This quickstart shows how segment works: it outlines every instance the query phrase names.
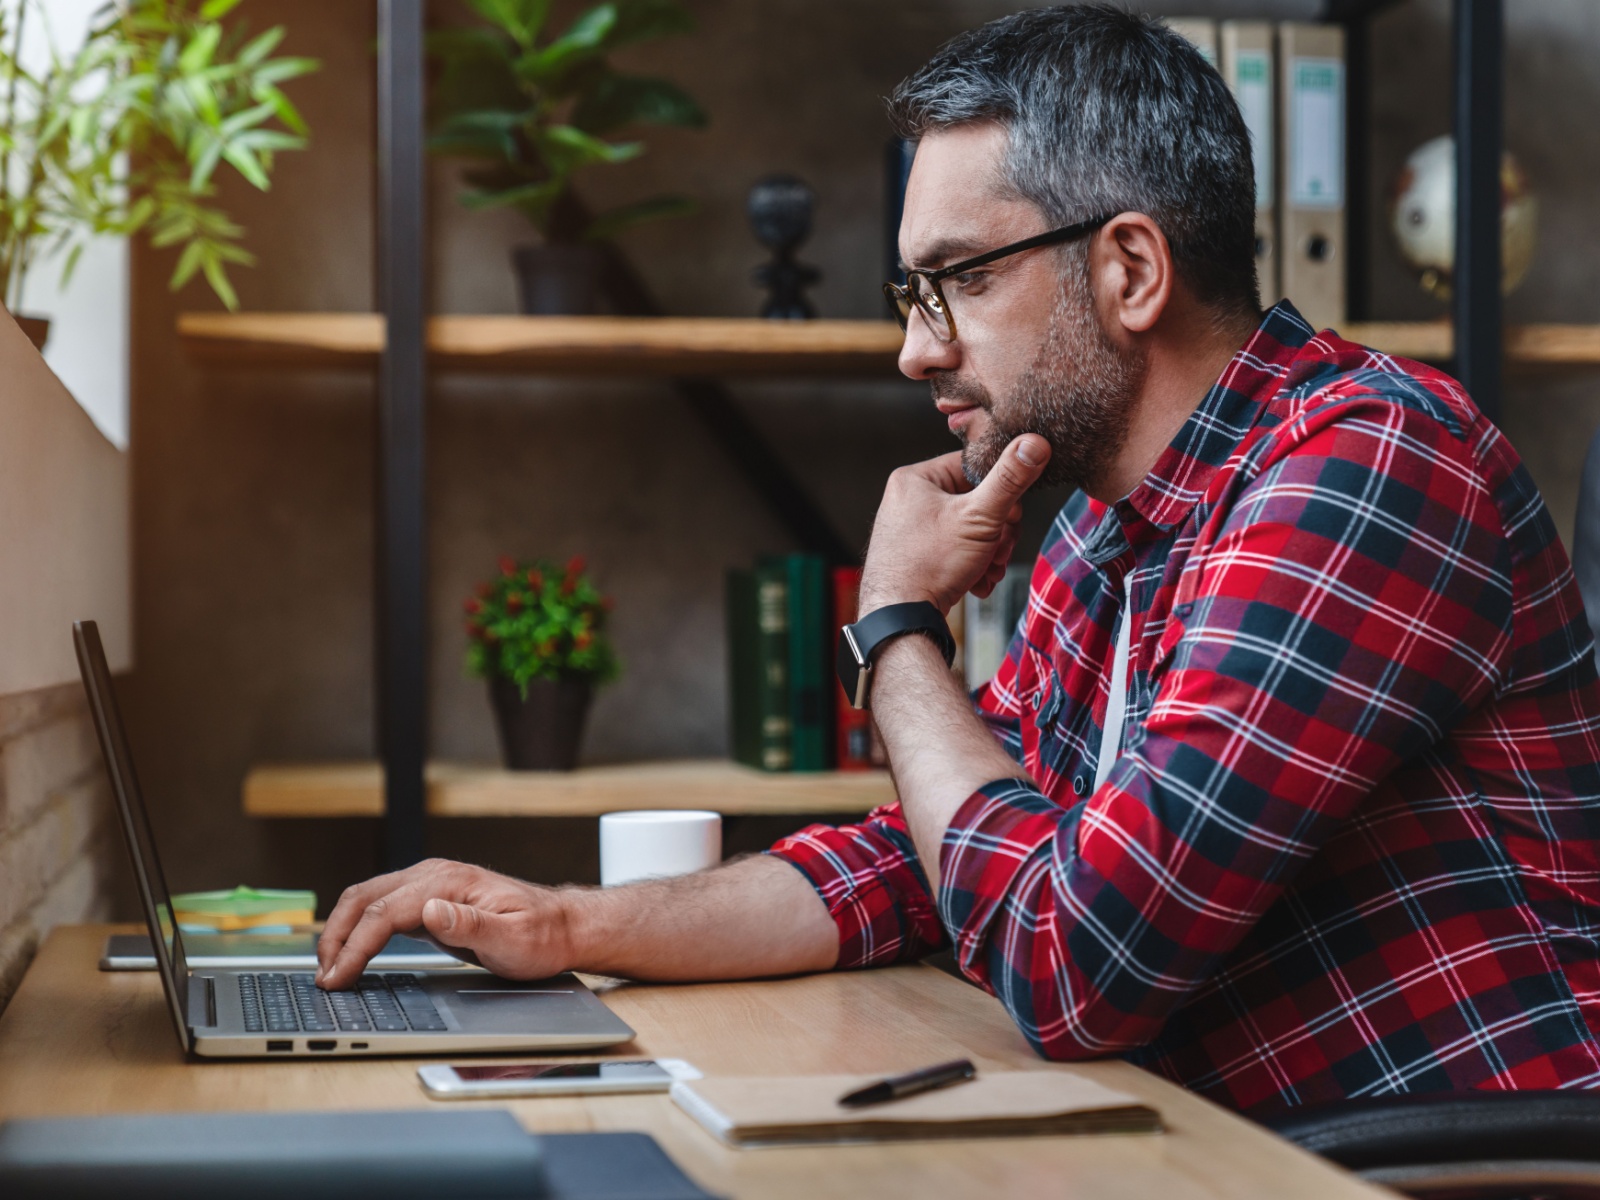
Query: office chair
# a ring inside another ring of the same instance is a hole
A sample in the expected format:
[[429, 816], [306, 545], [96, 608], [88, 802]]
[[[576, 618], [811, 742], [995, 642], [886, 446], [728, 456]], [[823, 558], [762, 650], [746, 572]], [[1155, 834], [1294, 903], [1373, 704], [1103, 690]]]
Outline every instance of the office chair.
[[1341, 1102], [1292, 1110], [1263, 1122], [1271, 1130], [1373, 1182], [1424, 1200], [1511, 1200], [1528, 1197], [1559, 1197], [1565, 1200], [1600, 1200], [1600, 1094], [1577, 1091], [1524, 1091], [1410, 1096]]

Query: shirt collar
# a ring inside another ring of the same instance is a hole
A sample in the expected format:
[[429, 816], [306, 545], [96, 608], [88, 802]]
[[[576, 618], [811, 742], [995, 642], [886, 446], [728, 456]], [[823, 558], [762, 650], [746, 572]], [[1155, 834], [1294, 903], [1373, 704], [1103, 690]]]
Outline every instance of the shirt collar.
[[1211, 480], [1258, 421], [1285, 380], [1296, 357], [1316, 333], [1289, 301], [1283, 300], [1266, 313], [1250, 339], [1239, 350], [1141, 482], [1114, 507], [1133, 542], [1143, 540], [1135, 527], [1141, 520], [1165, 533], [1183, 523], [1203, 495]]

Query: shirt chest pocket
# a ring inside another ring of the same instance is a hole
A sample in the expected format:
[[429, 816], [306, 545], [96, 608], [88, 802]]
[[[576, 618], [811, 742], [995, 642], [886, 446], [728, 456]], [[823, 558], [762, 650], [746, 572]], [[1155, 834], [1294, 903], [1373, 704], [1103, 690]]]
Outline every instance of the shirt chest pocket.
[[1185, 571], [1174, 593], [1172, 605], [1162, 620], [1162, 628], [1155, 642], [1147, 677], [1149, 691], [1153, 693], [1169, 665], [1186, 631], [1187, 625], [1196, 607], [1195, 597], [1198, 585], [1198, 573]]
[[1091, 743], [1098, 743], [1092, 703], [1074, 703], [1069, 681], [1049, 655], [1036, 651], [1030, 646], [1025, 649], [1027, 689], [1021, 692], [1023, 765], [1038, 780], [1074, 780], [1074, 793], [1081, 796], [1085, 789], [1079, 783], [1092, 777], [1093, 768], [1089, 753]]
[[1066, 704], [1067, 693], [1052, 656], [1027, 642], [1021, 646], [1016, 683], [1020, 722], [1027, 742], [1029, 732], [1044, 733], [1054, 725]]

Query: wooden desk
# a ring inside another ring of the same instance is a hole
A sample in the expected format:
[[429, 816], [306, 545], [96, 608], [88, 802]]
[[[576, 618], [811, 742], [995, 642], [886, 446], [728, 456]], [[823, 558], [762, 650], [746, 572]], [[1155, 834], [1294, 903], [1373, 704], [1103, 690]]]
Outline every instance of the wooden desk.
[[[723, 1148], [661, 1094], [482, 1102], [509, 1108], [533, 1131], [646, 1130], [704, 1187], [740, 1200], [862, 1196], [972, 1197], [1031, 1196], [1185, 1199], [1228, 1197], [1317, 1200], [1389, 1196], [1223, 1110], [1126, 1064], [1110, 1062], [1071, 1067], [1159, 1108], [1170, 1130], [1164, 1135], [986, 1140], [901, 1145], [731, 1151]], [[58, 928], [49, 938], [0, 1023], [0, 1117], [155, 1111], [424, 1108], [432, 1105], [414, 1081], [415, 1060], [184, 1061], [154, 973], [101, 973], [94, 969], [109, 925]], [[891, 1072], [966, 1053], [982, 1068], [1054, 1069], [1033, 1055], [996, 1000], [929, 967], [913, 967], [755, 983], [679, 986], [609, 985], [602, 996], [640, 1035], [612, 1057], [682, 1057], [709, 1074]]]

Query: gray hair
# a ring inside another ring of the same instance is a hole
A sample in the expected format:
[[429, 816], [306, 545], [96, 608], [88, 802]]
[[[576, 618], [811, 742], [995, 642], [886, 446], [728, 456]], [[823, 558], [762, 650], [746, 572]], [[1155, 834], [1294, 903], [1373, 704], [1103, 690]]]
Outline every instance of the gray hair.
[[1236, 103], [1223, 79], [1188, 41], [1156, 20], [1095, 3], [1029, 10], [996, 20], [947, 42], [928, 63], [900, 84], [888, 101], [890, 117], [900, 135], [917, 140], [932, 130], [990, 120], [1008, 129], [1009, 145], [1004, 171], [1010, 189], [1036, 206], [1056, 226], [1107, 213], [1140, 211], [1157, 222], [1169, 242], [1179, 276], [1202, 302], [1217, 309], [1259, 311], [1259, 295], [1255, 269], [1254, 186], [1249, 137]]

